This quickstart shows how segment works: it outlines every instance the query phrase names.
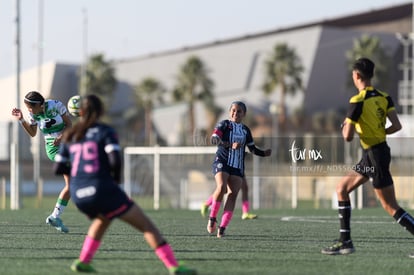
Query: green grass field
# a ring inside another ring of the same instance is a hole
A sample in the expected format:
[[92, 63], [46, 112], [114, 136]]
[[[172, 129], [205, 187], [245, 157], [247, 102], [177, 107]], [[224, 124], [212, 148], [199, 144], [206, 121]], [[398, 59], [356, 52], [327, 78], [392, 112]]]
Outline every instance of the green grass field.
[[[206, 231], [207, 220], [202, 218], [198, 211], [178, 210], [145, 210], [153, 220], [173, 247], [179, 260], [198, 270], [200, 274], [381, 274], [409, 274], [414, 264], [414, 260], [407, 257], [408, 253], [414, 252], [413, 237], [396, 223], [380, 209], [353, 210], [352, 232], [356, 253], [345, 256], [329, 256], [320, 254], [320, 250], [338, 236], [338, 227], [337, 214], [335, 210], [298, 209], [294, 210], [267, 210], [255, 211], [261, 216], [256, 220], [242, 221], [240, 217], [241, 210], [237, 209], [232, 222], [227, 230], [225, 238], [221, 239], [209, 235]], [[43, 223], [54, 201], [50, 200], [50, 205], [43, 203], [41, 208], [37, 209], [28, 205], [21, 210], [0, 210], [0, 274], [72, 274], [69, 267], [73, 260], [78, 256], [89, 222], [72, 204], [67, 209], [63, 216], [65, 223], [70, 229], [70, 234], [60, 233]], [[169, 274], [143, 239], [142, 234], [117, 220], [109, 230], [93, 262], [94, 266], [100, 274]]]

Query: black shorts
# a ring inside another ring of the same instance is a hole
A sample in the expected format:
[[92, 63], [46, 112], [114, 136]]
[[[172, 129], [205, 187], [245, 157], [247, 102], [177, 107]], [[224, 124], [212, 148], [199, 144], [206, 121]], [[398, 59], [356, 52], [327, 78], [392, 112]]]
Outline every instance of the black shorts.
[[243, 179], [244, 175], [244, 174], [242, 170], [241, 169], [232, 167], [223, 162], [216, 158], [212, 165], [212, 169], [213, 175], [215, 175], [219, 172], [224, 172], [230, 174], [228, 175], [233, 175], [242, 177]]
[[391, 158], [390, 149], [386, 142], [383, 142], [363, 151], [362, 159], [356, 164], [353, 168], [356, 172], [364, 176], [372, 179], [373, 187], [377, 189], [384, 188], [393, 184], [393, 180], [389, 169]]
[[93, 185], [83, 186], [77, 189], [76, 185], [71, 186], [71, 198], [79, 210], [90, 218], [94, 218], [100, 215], [102, 215], [111, 220], [124, 214], [131, 208], [134, 203], [116, 183], [108, 183], [110, 182]]

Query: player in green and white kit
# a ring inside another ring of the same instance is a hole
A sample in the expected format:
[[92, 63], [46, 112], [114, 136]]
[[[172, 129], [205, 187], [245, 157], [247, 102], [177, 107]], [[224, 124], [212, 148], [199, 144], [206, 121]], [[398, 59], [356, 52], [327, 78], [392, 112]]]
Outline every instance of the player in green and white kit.
[[[48, 158], [53, 161], [58, 151], [64, 129], [73, 126], [68, 112], [65, 105], [61, 102], [57, 100], [45, 99], [41, 94], [35, 91], [31, 91], [24, 97], [24, 102], [29, 112], [29, 120], [27, 121], [24, 119], [22, 111], [16, 107], [12, 111], [12, 115], [19, 120], [25, 131], [32, 137], [36, 135], [38, 127], [44, 137], [45, 147]], [[54, 227], [59, 231], [66, 233], [68, 232], [68, 228], [63, 223], [60, 216], [67, 205], [70, 198], [69, 187], [69, 175], [64, 175], [65, 186], [61, 191], [52, 214], [47, 217], [46, 223]]]

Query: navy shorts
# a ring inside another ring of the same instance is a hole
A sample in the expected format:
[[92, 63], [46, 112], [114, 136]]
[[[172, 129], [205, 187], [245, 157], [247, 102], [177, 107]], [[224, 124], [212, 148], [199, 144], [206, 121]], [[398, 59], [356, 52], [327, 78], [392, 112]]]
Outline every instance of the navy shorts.
[[362, 159], [356, 164], [353, 168], [356, 172], [364, 176], [372, 179], [373, 187], [377, 189], [384, 188], [393, 184], [393, 180], [389, 169], [391, 158], [390, 149], [386, 142], [383, 142], [363, 151]]
[[111, 220], [124, 214], [132, 207], [134, 203], [116, 183], [109, 182], [92, 185], [84, 186], [77, 188], [76, 184], [72, 185], [70, 189], [71, 193], [71, 198], [79, 210], [90, 218], [94, 218], [100, 215], [102, 215]]
[[241, 169], [232, 167], [221, 161], [217, 159], [216, 158], [212, 165], [212, 169], [213, 175], [215, 175], [219, 172], [224, 172], [229, 174], [230, 175], [239, 176], [243, 178], [244, 176], [244, 174], [242, 170]]

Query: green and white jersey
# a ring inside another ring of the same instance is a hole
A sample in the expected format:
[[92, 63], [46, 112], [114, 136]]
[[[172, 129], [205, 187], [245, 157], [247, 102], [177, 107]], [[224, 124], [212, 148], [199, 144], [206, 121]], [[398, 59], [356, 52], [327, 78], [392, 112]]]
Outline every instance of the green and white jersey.
[[30, 125], [38, 125], [39, 129], [44, 136], [45, 143], [46, 147], [46, 151], [49, 158], [54, 159], [55, 151], [57, 150], [56, 146], [53, 146], [53, 141], [64, 131], [65, 125], [62, 116], [66, 114], [67, 112], [66, 106], [61, 102], [57, 100], [49, 100], [51, 99], [45, 101], [44, 106], [44, 112], [40, 114], [35, 114], [29, 113], [30, 120], [29, 121]]

